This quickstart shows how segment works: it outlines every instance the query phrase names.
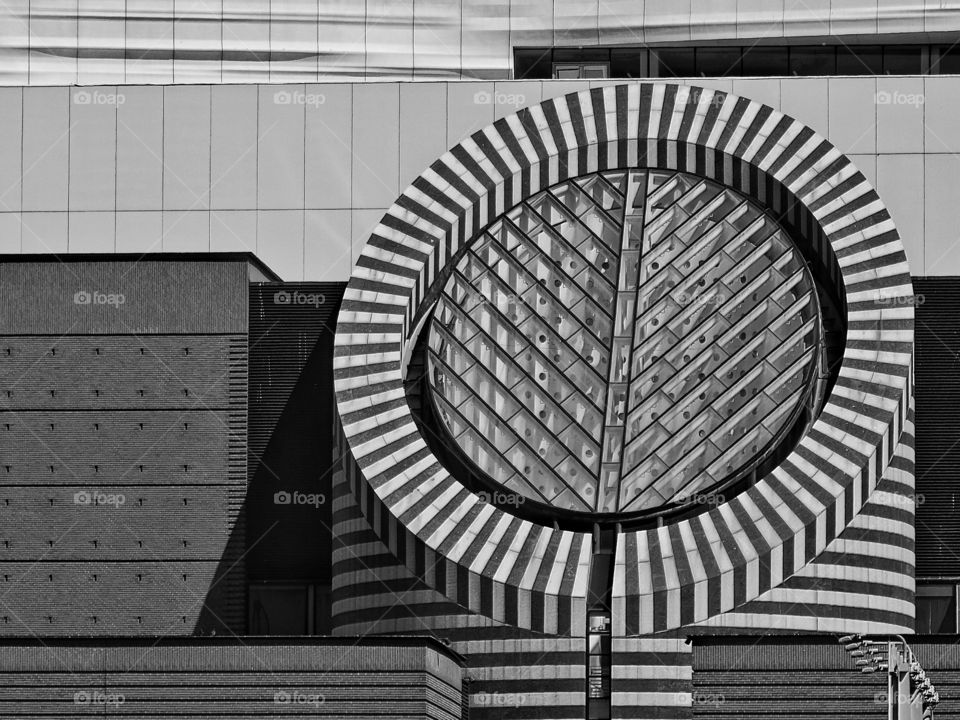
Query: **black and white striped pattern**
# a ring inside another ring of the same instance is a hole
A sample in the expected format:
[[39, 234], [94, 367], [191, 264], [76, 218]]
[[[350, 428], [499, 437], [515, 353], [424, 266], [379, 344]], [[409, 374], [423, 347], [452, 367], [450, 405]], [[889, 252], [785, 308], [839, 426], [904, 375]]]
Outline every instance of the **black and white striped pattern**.
[[911, 284], [902, 245], [887, 211], [861, 173], [826, 140], [797, 121], [759, 103], [715, 91], [670, 84], [637, 83], [571, 94], [517, 112], [478, 132], [440, 158], [402, 194], [371, 235], [346, 291], [337, 329], [335, 366], [337, 399], [344, 435], [361, 476], [358, 501], [369, 523], [405, 538], [405, 547], [440, 556], [469, 591], [463, 594], [469, 608], [478, 610], [481, 596], [493, 597], [491, 618], [523, 628], [557, 632], [543, 624], [560, 606], [571, 615], [567, 633], [582, 636], [590, 538], [525, 521], [484, 503], [448, 474], [428, 449], [414, 424], [402, 388], [403, 361], [455, 254], [492, 220], [525, 197], [569, 177], [611, 168], [659, 167], [692, 172], [725, 183], [799, 219], [826, 275], [840, 288], [848, 319], [847, 343], [838, 382], [812, 430], [777, 470], [737, 497], [690, 520], [621, 537], [614, 591], [615, 635], [638, 635], [693, 624], [751, 601], [806, 566], [854, 521], [895, 458], [912, 396], [913, 309]]

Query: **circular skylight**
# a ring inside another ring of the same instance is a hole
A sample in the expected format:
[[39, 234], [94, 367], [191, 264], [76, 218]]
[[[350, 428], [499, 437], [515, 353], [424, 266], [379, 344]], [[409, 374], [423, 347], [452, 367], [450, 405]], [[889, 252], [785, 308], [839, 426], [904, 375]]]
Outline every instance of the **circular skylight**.
[[565, 182], [531, 197], [493, 222], [462, 254], [439, 298], [428, 333], [429, 384], [435, 409], [454, 444], [484, 475], [521, 498], [567, 510], [591, 513], [631, 513], [691, 502], [712, 502], [718, 489], [748, 472], [785, 438], [814, 387], [820, 350], [819, 308], [814, 283], [800, 254], [784, 230], [752, 202], [731, 189], [687, 173], [636, 170], [599, 173]]

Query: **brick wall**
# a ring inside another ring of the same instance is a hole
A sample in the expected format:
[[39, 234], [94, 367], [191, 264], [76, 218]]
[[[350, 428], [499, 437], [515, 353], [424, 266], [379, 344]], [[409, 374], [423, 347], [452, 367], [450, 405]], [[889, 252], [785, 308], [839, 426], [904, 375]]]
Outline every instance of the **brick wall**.
[[0, 717], [12, 720], [30, 717], [69, 718], [90, 716], [172, 718], [244, 717], [252, 720], [281, 717], [396, 718], [427, 718], [449, 720], [460, 717], [462, 661], [438, 642], [424, 638], [369, 640], [354, 638], [311, 640], [286, 639], [282, 642], [251, 638], [233, 640], [203, 639], [188, 640], [98, 641], [7, 641], [0, 643]]
[[22, 260], [0, 263], [0, 596], [0, 636], [121, 635], [184, 635], [216, 628], [240, 628], [244, 616], [242, 538], [237, 520], [246, 490], [247, 301], [249, 268], [245, 259], [172, 260], [154, 257], [139, 260], [91, 261]]

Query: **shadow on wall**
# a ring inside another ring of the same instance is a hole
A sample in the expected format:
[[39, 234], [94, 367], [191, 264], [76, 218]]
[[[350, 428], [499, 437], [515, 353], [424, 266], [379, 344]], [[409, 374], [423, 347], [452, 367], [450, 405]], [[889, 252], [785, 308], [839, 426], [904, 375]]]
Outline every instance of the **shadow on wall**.
[[[344, 283], [265, 283], [251, 285], [249, 327], [248, 426], [248, 486], [245, 500], [219, 566], [196, 630], [197, 634], [232, 632], [257, 635], [330, 634], [330, 602], [333, 444], [332, 435], [334, 413], [332, 360], [335, 325]], [[236, 616], [240, 604], [241, 627], [229, 627], [220, 618]]]

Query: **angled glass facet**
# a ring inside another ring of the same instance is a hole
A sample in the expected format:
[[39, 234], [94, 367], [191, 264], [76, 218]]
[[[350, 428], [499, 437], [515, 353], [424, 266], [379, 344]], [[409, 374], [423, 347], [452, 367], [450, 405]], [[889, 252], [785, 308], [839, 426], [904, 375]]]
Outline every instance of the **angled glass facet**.
[[679, 502], [696, 502], [768, 453], [786, 434], [812, 390], [822, 340], [816, 288], [802, 255], [775, 219], [738, 191], [690, 174], [654, 169], [609, 171], [571, 179], [533, 195], [492, 222], [461, 254], [438, 300], [429, 331], [428, 368], [437, 414], [447, 433], [482, 473], [529, 499], [580, 512], [639, 512]]

